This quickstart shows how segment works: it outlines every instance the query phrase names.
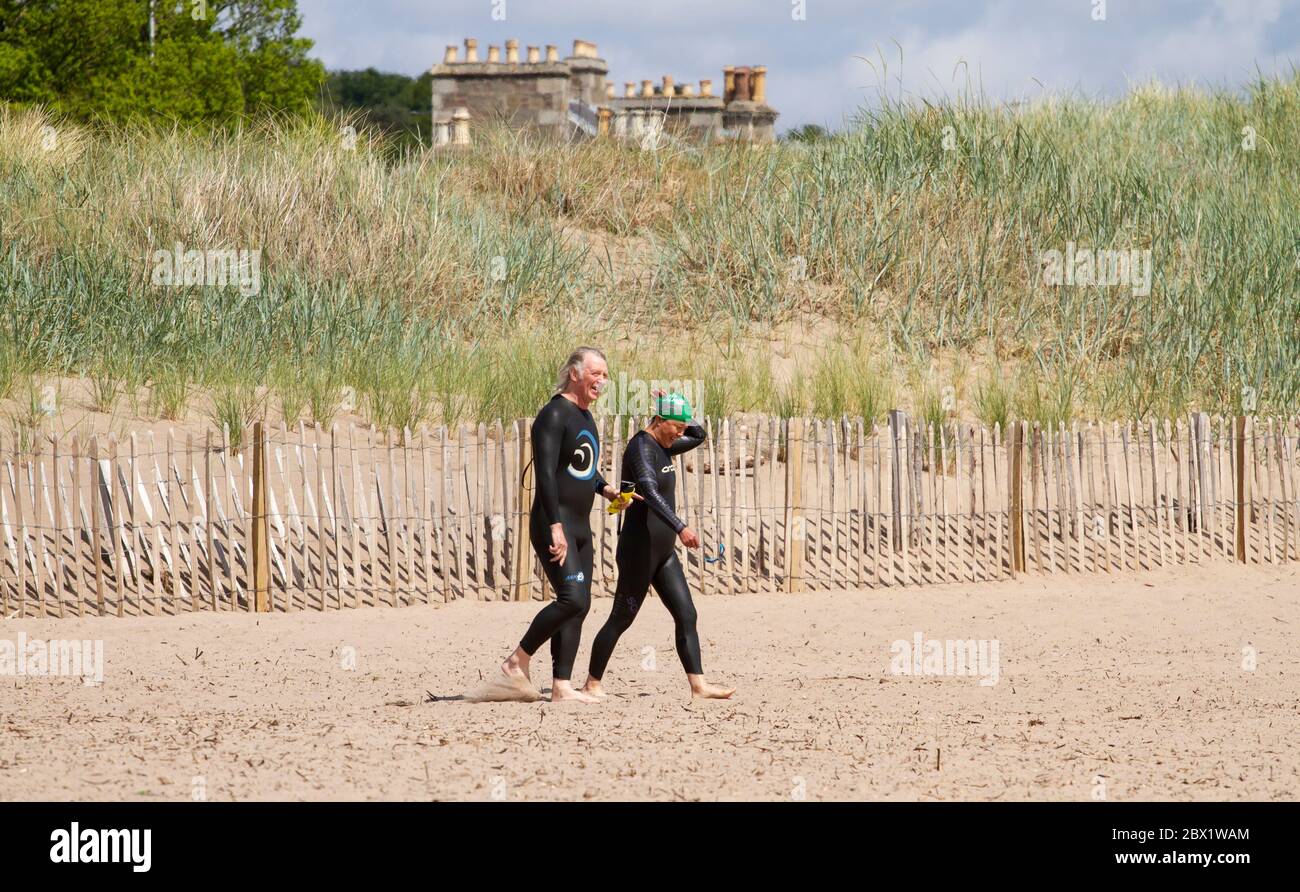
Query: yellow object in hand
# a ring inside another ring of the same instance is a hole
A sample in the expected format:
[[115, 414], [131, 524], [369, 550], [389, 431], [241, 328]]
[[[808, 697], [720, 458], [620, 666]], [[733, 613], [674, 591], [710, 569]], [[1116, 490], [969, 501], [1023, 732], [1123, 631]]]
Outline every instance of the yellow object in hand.
[[632, 492], [621, 492], [613, 499], [612, 499], [606, 509], [609, 514], [615, 514], [629, 506], [633, 500]]

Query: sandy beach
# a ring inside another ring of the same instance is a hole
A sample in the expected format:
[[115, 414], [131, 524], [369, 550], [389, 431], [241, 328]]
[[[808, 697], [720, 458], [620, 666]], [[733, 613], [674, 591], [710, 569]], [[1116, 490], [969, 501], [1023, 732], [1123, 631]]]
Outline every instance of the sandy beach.
[[[1137, 575], [1024, 577], [1016, 581], [882, 590], [698, 597], [705, 668], [710, 678], [739, 688], [732, 702], [692, 702], [673, 647], [671, 618], [652, 595], [615, 654], [605, 681], [611, 697], [600, 704], [468, 703], [460, 698], [511, 649], [540, 604], [460, 601], [445, 605], [263, 615], [236, 614], [0, 621], [0, 642], [84, 639], [103, 642], [103, 682], [89, 686], [79, 677], [17, 674], [12, 661], [0, 684], [0, 798], [7, 800], [345, 799], [406, 800], [845, 800], [1292, 800], [1300, 788], [1300, 655], [1300, 565], [1240, 567], [1224, 562]], [[919, 638], [926, 642], [955, 640], [996, 646], [995, 675], [902, 674], [900, 655]], [[575, 682], [583, 681], [590, 642], [611, 608], [610, 598], [598, 598], [587, 621]], [[534, 660], [534, 681], [549, 689], [549, 650]]]

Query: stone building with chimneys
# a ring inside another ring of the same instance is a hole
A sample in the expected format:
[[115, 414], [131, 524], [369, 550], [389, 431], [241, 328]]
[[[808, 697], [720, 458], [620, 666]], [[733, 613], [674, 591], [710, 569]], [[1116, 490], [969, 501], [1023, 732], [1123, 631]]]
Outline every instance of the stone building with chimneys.
[[712, 79], [678, 84], [672, 76], [663, 76], [659, 84], [651, 80], [627, 81], [619, 91], [607, 77], [609, 68], [593, 42], [575, 39], [571, 55], [561, 59], [556, 45], [528, 46], [522, 59], [518, 40], [506, 40], [503, 47], [489, 46], [481, 56], [477, 40], [467, 37], [462, 58], [459, 46], [447, 46], [442, 62], [431, 69], [434, 146], [470, 144], [474, 128], [496, 121], [558, 139], [609, 138], [656, 145], [666, 137], [701, 144], [727, 140], [767, 142], [774, 140], [777, 112], [766, 103], [766, 68], [762, 66], [725, 66], [722, 96], [715, 94]]

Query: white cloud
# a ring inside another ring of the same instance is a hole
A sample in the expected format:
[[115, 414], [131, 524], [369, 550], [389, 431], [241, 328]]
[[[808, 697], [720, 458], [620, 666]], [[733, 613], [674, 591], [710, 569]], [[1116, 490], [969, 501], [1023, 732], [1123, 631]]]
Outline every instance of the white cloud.
[[417, 74], [439, 59], [445, 46], [473, 35], [484, 45], [516, 36], [524, 45], [555, 43], [566, 53], [574, 37], [597, 41], [616, 84], [671, 74], [680, 82], [708, 77], [719, 81], [725, 64], [767, 64], [770, 102], [781, 112], [781, 130], [811, 122], [837, 125], [864, 103], [873, 103], [882, 81], [860, 57], [888, 63], [888, 92], [897, 96], [901, 46], [902, 89], [915, 95], [953, 94], [964, 89], [967, 77], [995, 100], [1077, 90], [1090, 94], [1116, 95], [1130, 83], [1156, 77], [1167, 82], [1238, 85], [1251, 78], [1256, 68], [1285, 71], [1300, 58], [1300, 0], [1108, 0], [1106, 22], [1092, 21], [1092, 0], [917, 0], [865, 4], [848, 0], [807, 0], [807, 21], [790, 20], [791, 0], [506, 0], [506, 21], [492, 20], [493, 0], [441, 0], [436, 4], [404, 0], [357, 3], [344, 0], [300, 0], [305, 35], [317, 41], [315, 53], [331, 68], [365, 68]]

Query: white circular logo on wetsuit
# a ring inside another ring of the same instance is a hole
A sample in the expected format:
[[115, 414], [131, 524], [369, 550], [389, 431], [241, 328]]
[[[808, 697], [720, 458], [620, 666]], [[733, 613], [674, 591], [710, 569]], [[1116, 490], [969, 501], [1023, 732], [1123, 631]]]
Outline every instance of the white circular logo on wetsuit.
[[577, 436], [578, 442], [574, 450], [570, 463], [566, 469], [571, 476], [581, 480], [591, 479], [595, 474], [599, 449], [595, 436], [590, 430], [581, 430]]

